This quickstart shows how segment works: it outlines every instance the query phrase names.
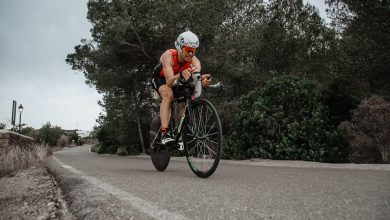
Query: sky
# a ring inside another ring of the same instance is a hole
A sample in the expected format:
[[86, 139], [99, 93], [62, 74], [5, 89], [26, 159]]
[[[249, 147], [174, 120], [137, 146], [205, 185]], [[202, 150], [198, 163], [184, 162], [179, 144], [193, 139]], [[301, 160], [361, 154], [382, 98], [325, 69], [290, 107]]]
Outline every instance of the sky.
[[[90, 39], [90, 30], [92, 26], [86, 18], [87, 8], [87, 0], [0, 0], [0, 7], [0, 122], [7, 124], [7, 128], [11, 128], [12, 100], [17, 101], [17, 106], [22, 104], [24, 108], [22, 115], [22, 123], [37, 129], [47, 122], [65, 129], [72, 129], [91, 130], [96, 123], [96, 119], [102, 110], [96, 102], [103, 96], [98, 94], [95, 88], [91, 88], [85, 84], [85, 78], [82, 73], [74, 71], [65, 61], [67, 54], [74, 52], [74, 46], [79, 45], [82, 38]], [[17, 123], [19, 123], [19, 113], [17, 113]]]
[[[65, 61], [67, 54], [74, 52], [74, 46], [81, 44], [81, 39], [91, 39], [90, 33], [91, 25], [87, 19], [87, 0], [0, 0], [0, 123], [7, 123], [7, 129], [11, 127], [12, 104], [13, 100], [17, 101], [17, 108], [21, 103], [24, 109], [21, 116], [21, 124], [38, 129], [48, 122], [55, 126], [59, 126], [64, 129], [77, 129], [91, 131], [99, 114], [102, 110], [97, 103], [103, 96], [97, 93], [96, 89], [85, 84], [85, 78], [83, 74], [72, 69]], [[317, 6], [322, 17], [326, 17], [324, 0], [302, 0]], [[19, 124], [19, 112], [15, 121]]]

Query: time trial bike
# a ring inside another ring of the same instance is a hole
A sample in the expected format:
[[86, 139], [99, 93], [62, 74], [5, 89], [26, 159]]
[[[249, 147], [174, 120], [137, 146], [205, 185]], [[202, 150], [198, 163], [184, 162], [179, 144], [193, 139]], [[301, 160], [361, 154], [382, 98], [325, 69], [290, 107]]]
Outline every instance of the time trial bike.
[[[171, 88], [174, 90], [175, 97], [171, 105], [171, 114], [168, 131], [170, 135], [174, 140], [171, 144], [163, 145], [161, 142], [161, 127], [160, 116], [158, 113], [154, 116], [150, 126], [149, 141], [151, 159], [155, 168], [159, 171], [164, 171], [167, 167], [170, 161], [171, 152], [178, 150], [182, 150], [192, 171], [199, 177], [206, 178], [212, 175], [215, 171], [219, 163], [222, 151], [223, 139], [222, 128], [219, 116], [213, 104], [208, 100], [201, 98], [202, 88], [200, 80], [200, 73], [195, 73], [190, 81], [183, 80], [177, 80], [177, 84]], [[180, 103], [185, 103], [184, 113], [179, 117], [177, 108]], [[221, 89], [221, 83], [210, 85], [208, 89]]]

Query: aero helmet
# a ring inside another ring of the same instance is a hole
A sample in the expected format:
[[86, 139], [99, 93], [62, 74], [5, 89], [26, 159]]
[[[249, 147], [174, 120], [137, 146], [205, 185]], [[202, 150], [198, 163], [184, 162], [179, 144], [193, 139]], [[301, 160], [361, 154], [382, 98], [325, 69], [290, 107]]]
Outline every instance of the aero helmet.
[[199, 46], [199, 40], [197, 36], [193, 33], [191, 31], [187, 31], [180, 34], [175, 42], [175, 46], [177, 50], [181, 53], [182, 53], [182, 47], [185, 46], [191, 47], [194, 48], [198, 48]]

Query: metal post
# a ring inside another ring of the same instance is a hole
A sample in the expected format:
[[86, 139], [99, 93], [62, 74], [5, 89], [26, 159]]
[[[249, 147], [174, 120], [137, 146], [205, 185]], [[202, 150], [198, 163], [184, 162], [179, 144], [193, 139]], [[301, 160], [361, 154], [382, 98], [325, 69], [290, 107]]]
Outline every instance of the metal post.
[[23, 112], [20, 112], [19, 117], [20, 115], [19, 120], [19, 133], [21, 133], [21, 113]]
[[19, 116], [19, 133], [21, 133], [21, 115], [23, 111], [23, 107], [21, 103], [19, 107], [18, 106]]

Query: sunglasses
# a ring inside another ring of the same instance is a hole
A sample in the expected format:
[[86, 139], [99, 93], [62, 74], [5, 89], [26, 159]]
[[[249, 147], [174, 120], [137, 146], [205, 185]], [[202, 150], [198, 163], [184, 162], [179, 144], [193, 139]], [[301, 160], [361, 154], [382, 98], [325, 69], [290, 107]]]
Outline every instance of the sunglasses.
[[188, 47], [189, 46], [184, 46], [183, 45], [182, 50], [184, 53], [188, 53], [192, 52], [194, 55], [196, 51], [196, 48]]

